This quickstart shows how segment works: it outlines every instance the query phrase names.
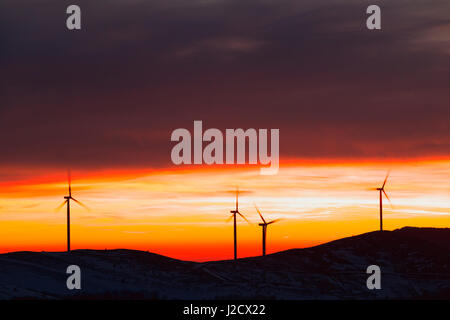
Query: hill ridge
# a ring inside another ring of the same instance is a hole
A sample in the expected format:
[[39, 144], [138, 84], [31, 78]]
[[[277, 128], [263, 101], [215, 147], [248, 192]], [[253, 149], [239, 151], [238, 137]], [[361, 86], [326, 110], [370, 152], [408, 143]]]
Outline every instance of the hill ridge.
[[[396, 299], [450, 297], [449, 283], [450, 277], [450, 228], [424, 228], [406, 227], [390, 231], [376, 231], [339, 239], [308, 248], [291, 249], [270, 254], [264, 257], [251, 257], [234, 260], [196, 262], [179, 260], [146, 251], [123, 249], [101, 250], [82, 249], [71, 252], [13, 252], [0, 255], [0, 299], [30, 298], [34, 299], [111, 298], [187, 299], [219, 299], [226, 298], [247, 299], [251, 298], [274, 299]], [[66, 269], [69, 264], [79, 265], [82, 271], [82, 291], [70, 291], [65, 287], [67, 276]], [[371, 291], [366, 288], [367, 268], [371, 264], [379, 265], [382, 273], [382, 290]]]

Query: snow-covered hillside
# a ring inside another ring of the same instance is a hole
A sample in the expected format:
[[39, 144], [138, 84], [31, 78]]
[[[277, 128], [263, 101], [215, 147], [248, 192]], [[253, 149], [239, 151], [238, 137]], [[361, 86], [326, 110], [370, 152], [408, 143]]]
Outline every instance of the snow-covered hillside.
[[[294, 249], [262, 257], [247, 258], [236, 261], [219, 261], [200, 263], [181, 261], [146, 252], [130, 250], [77, 250], [70, 253], [19, 252], [0, 255], [0, 299], [64, 299], [68, 298], [97, 299], [119, 298], [124, 299], [371, 299], [450, 298], [450, 229], [418, 228], [405, 228], [394, 231], [373, 232], [339, 240], [315, 247], [304, 249]], [[68, 290], [66, 286], [66, 267], [73, 264], [80, 266], [82, 274], [82, 290]], [[366, 268], [373, 264], [380, 266], [382, 290], [368, 290], [366, 286]]]

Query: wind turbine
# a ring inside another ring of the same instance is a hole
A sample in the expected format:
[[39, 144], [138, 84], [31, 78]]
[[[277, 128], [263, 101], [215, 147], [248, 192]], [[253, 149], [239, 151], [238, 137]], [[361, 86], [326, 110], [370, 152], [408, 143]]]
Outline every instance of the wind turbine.
[[389, 172], [388, 172], [381, 188], [376, 188], [377, 191], [379, 191], [380, 213], [380, 231], [383, 231], [382, 210], [382, 200], [383, 198], [382, 196], [383, 192], [386, 198], [387, 198], [391, 205], [392, 207], [392, 204], [384, 188], [386, 184], [387, 180], [389, 176]]
[[267, 226], [280, 220], [282, 219], [276, 219], [269, 222], [265, 222], [267, 221], [265, 220], [257, 206], [255, 204], [255, 208], [261, 218], [263, 222], [258, 225], [262, 227], [262, 255], [265, 256], [266, 254], [266, 246]]
[[234, 221], [234, 260], [237, 260], [237, 223], [236, 216], [239, 215], [246, 221], [249, 223], [249, 221], [239, 212], [238, 205], [238, 198], [239, 190], [237, 187], [236, 192], [236, 205], [235, 210], [229, 212], [233, 214], [226, 220], [229, 221], [232, 217]]
[[70, 200], [74, 201], [89, 211], [89, 208], [85, 205], [79, 201], [72, 197], [71, 188], [71, 174], [69, 169], [68, 174], [68, 190], [69, 192], [68, 196], [64, 196], [65, 201], [56, 209], [56, 211], [60, 210], [64, 205], [67, 205], [67, 251], [70, 252], [70, 204]]

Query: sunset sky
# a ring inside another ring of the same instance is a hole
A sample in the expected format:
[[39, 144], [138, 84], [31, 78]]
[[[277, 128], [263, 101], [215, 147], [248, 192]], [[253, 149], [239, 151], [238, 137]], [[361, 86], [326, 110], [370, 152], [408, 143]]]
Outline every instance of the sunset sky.
[[[380, 186], [388, 170], [392, 170], [386, 189], [394, 207], [385, 200], [385, 228], [389, 230], [404, 226], [450, 227], [450, 4], [447, 0], [378, 1], [382, 11], [382, 31], [368, 31], [365, 26], [367, 1], [299, 1], [239, 0], [76, 1], [82, 11], [82, 31], [68, 31], [65, 26], [67, 1], [44, 1], [22, 2], [4, 0], [0, 5], [0, 71], [0, 252], [23, 250], [66, 250], [65, 210], [54, 212], [67, 192], [67, 167], [72, 169], [74, 197], [89, 205], [91, 212], [72, 204], [72, 248], [135, 248], [191, 260], [232, 258], [232, 222], [226, 222], [234, 205], [233, 191], [237, 185], [242, 191], [241, 210], [253, 224], [238, 220], [239, 257], [261, 254], [261, 230], [254, 202], [269, 219], [284, 219], [268, 228], [268, 252], [311, 245], [378, 229], [378, 193], [372, 189]], [[173, 166], [170, 157], [172, 131], [182, 127], [192, 131], [194, 120], [202, 120], [205, 128], [280, 128], [280, 170], [276, 176], [260, 176], [258, 166]]]

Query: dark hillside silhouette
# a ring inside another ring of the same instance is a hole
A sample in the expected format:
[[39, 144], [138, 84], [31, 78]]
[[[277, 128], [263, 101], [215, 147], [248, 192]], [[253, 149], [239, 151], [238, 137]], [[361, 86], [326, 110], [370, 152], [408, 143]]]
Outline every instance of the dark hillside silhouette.
[[[450, 229], [420, 228], [407, 227], [393, 231], [372, 232], [338, 240], [314, 247], [303, 249], [293, 249], [261, 257], [201, 263], [182, 261], [146, 252], [130, 250], [75, 250], [70, 253], [19, 252], [0, 255], [0, 299], [30, 299], [109, 299], [113, 298], [128, 299], [137, 297], [151, 299], [219, 299], [226, 298], [247, 299], [251, 298], [268, 299], [407, 299], [450, 298]], [[82, 290], [67, 291], [65, 284], [67, 277], [65, 270], [69, 264], [79, 265], [82, 271]], [[372, 264], [380, 266], [382, 274], [381, 280], [382, 290], [368, 290], [366, 286], [366, 268]]]

